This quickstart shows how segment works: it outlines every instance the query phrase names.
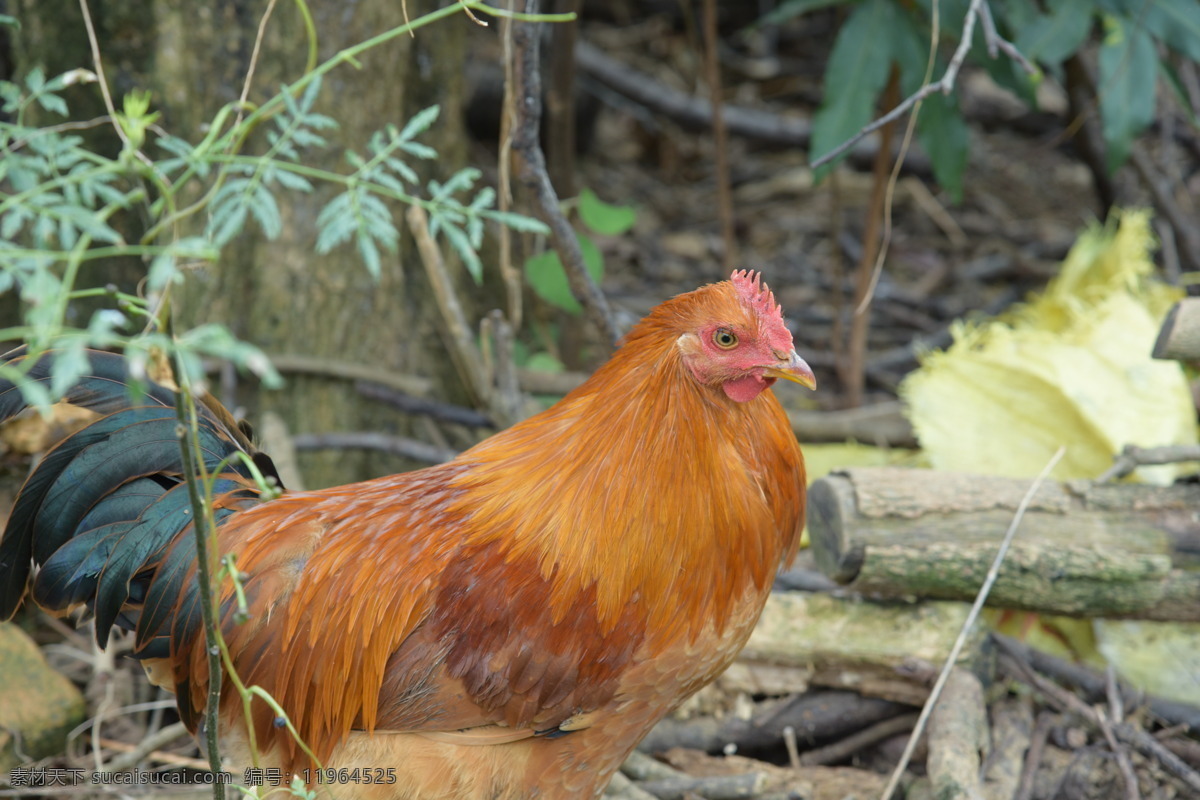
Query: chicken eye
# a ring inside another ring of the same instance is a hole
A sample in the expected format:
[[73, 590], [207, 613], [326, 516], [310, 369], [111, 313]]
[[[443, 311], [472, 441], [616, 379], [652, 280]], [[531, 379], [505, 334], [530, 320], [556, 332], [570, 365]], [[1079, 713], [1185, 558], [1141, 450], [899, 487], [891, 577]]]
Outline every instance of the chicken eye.
[[719, 348], [727, 350], [731, 349], [737, 346], [738, 342], [738, 337], [733, 331], [727, 328], [718, 328], [713, 335], [713, 341]]

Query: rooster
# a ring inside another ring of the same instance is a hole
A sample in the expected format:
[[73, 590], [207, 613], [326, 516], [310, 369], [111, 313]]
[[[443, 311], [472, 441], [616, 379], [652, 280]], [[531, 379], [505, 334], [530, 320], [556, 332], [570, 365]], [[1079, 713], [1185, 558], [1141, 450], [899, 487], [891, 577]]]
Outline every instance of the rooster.
[[[236, 671], [245, 685], [257, 684], [278, 700], [311, 752], [306, 754], [268, 705], [256, 700], [249, 723], [227, 677], [219, 711], [221, 751], [233, 765], [248, 767], [250, 730], [265, 765], [302, 777], [325, 793], [349, 797], [436, 800], [598, 797], [621, 762], [657, 721], [724, 670], [744, 645], [764, 606], [775, 572], [796, 550], [806, 507], [803, 457], [781, 405], [769, 389], [780, 377], [814, 389], [813, 372], [798, 355], [772, 293], [755, 272], [738, 271], [730, 279], [666, 300], [633, 328], [610, 360], [556, 405], [478, 444], [448, 463], [366, 482], [263, 499], [240, 450], [268, 474], [273, 468], [223, 408], [208, 398], [199, 406], [200, 444], [215, 479], [212, 497], [220, 552], [235, 554], [249, 619], [239, 614], [232, 580], [219, 587], [221, 626]], [[103, 647], [113, 626], [135, 632], [135, 651], [153, 682], [175, 692], [180, 717], [194, 733], [204, 717], [208, 672], [188, 497], [177, 440], [174, 391], [154, 384], [131, 401], [126, 364], [119, 356], [94, 352], [89, 373], [67, 392], [65, 401], [97, 411], [101, 417], [48, 452], [19, 493], [0, 546], [0, 618], [11, 618], [26, 594], [52, 614], [86, 608]], [[14, 384], [0, 380], [0, 422], [25, 407]], [[353, 784], [320, 784], [314, 765], [338, 769]], [[48, 382], [52, 355], [28, 367], [30, 378]]]

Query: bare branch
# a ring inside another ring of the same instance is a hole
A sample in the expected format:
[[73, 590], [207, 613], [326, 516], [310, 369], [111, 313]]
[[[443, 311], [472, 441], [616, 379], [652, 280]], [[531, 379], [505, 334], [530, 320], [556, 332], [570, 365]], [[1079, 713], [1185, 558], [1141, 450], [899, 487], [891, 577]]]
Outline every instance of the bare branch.
[[1114, 458], [1114, 465], [1097, 478], [1097, 484], [1120, 479], [1130, 474], [1140, 466], [1170, 464], [1191, 461], [1200, 461], [1200, 445], [1179, 445], [1144, 448], [1133, 445], [1126, 445], [1120, 454]]
[[985, 0], [972, 0], [964, 18], [962, 37], [942, 78], [935, 82], [925, 84], [904, 100], [891, 111], [864, 127], [856, 134], [829, 152], [812, 161], [810, 166], [814, 169], [829, 163], [836, 159], [862, 139], [911, 110], [916, 103], [937, 92], [948, 94], [953, 90], [960, 70], [971, 47], [976, 20], [983, 16], [983, 28], [989, 53], [998, 49], [1016, 59], [1027, 72], [1035, 72], [1034, 66], [1018, 52], [1015, 47], [997, 34], [988, 9]]
[[503, 428], [514, 422], [493, 387], [490, 374], [475, 340], [475, 335], [459, 302], [439, 249], [429, 232], [427, 216], [421, 206], [414, 204], [409, 207], [406, 216], [411, 231], [416, 239], [417, 247], [431, 284], [444, 321], [448, 347], [463, 380], [474, 397], [476, 403], [488, 408], [493, 419]]
[[[565, 271], [572, 293], [582, 306], [586, 314], [610, 345], [614, 345], [619, 337], [608, 302], [587, 271], [575, 232], [559, 207], [559, 200], [548, 176], [544, 155], [539, 139], [539, 126], [541, 114], [541, 85], [538, 56], [538, 30], [533, 23], [513, 22], [514, 82], [521, 94], [515, 104], [517, 117], [513, 128], [512, 147], [519, 160], [519, 179], [533, 197], [537, 215], [551, 228], [551, 239]], [[538, 0], [525, 0], [526, 14], [538, 14]]]

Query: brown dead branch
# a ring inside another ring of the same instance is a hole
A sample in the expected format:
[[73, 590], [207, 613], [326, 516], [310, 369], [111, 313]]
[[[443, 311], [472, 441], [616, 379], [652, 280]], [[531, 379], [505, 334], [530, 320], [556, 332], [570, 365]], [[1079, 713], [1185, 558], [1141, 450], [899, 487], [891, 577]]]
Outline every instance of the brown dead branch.
[[[538, 217], [550, 227], [553, 245], [567, 276], [572, 293], [610, 348], [616, 344], [619, 334], [606, 298], [587, 272], [575, 232], [559, 206], [559, 199], [549, 178], [539, 136], [542, 103], [539, 58], [539, 30], [537, 24], [515, 21], [512, 28], [514, 61], [513, 74], [514, 83], [520, 90], [512, 136], [512, 151], [518, 162], [518, 174], [522, 184], [530, 194]], [[538, 0], [525, 0], [524, 11], [528, 14], [538, 14]]]
[[[996, 638], [1006, 656], [1001, 663], [1011, 665], [1011, 673], [1031, 685], [1044, 695], [1050, 703], [1061, 710], [1070, 712], [1089, 722], [1095, 729], [1103, 731], [1103, 723], [1098, 712], [1071, 692], [1060, 687], [1034, 670], [1032, 666], [1021, 658], [1019, 651], [1007, 647], [1004, 639]], [[1178, 777], [1194, 792], [1200, 792], [1200, 775], [1150, 734], [1130, 723], [1111, 724], [1111, 731], [1114, 739], [1131, 746], [1147, 757], [1157, 760], [1163, 767]]]

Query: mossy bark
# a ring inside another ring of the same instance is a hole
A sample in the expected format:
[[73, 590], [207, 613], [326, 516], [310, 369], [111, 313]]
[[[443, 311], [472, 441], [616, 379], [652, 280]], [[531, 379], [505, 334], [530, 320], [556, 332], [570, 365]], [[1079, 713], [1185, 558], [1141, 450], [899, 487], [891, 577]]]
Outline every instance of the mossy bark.
[[[1050, 481], [1043, 485], [1028, 507], [988, 601], [990, 605], [1071, 615], [1194, 621], [1200, 619], [1200, 530], [1194, 511], [1200, 503], [1200, 486], [1182, 485], [1164, 488], [1126, 484], [1098, 485], [1083, 481], [1061, 484]], [[810, 532], [815, 560], [826, 574], [870, 596], [972, 600], [979, 589], [1030, 481], [924, 470], [865, 468], [842, 471], [817, 482], [810, 491]]]

